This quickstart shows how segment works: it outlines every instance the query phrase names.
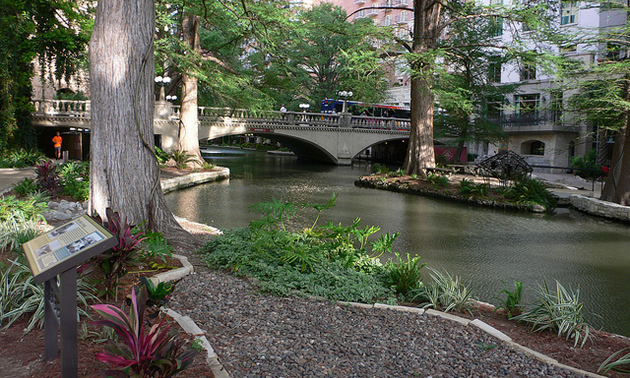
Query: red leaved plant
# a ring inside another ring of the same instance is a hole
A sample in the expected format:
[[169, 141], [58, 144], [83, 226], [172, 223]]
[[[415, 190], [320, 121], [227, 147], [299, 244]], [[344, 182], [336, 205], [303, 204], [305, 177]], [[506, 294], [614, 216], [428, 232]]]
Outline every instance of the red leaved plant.
[[165, 317], [158, 323], [146, 330], [144, 315], [147, 299], [147, 292], [146, 287], [142, 287], [137, 295], [134, 287], [132, 291], [130, 315], [127, 315], [121, 308], [108, 304], [101, 304], [90, 306], [105, 319], [94, 323], [112, 328], [123, 342], [127, 348], [121, 348], [116, 345], [111, 345], [108, 349], [110, 353], [96, 353], [94, 357], [103, 362], [124, 370], [108, 370], [101, 372], [99, 376], [129, 376], [130, 370], [136, 375], [144, 377], [169, 377], [189, 367], [198, 352], [192, 348], [181, 353], [182, 347], [186, 341], [177, 340], [176, 336], [169, 336], [170, 325], [165, 326]]

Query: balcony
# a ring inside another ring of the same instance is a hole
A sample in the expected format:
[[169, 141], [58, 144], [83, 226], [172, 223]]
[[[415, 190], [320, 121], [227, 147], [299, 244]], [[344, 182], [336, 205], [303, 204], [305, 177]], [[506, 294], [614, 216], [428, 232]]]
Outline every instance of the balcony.
[[500, 123], [503, 129], [506, 133], [549, 132], [563, 132], [572, 133], [579, 132], [581, 128], [580, 123], [580, 119], [576, 113], [572, 112], [550, 111], [538, 111], [524, 114], [504, 114], [494, 117], [487, 117], [487, 120], [494, 123]]

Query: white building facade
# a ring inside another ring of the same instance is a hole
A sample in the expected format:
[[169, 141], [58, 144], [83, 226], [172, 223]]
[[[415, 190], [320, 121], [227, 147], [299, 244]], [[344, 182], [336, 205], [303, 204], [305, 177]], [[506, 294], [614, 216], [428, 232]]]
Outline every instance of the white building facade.
[[[468, 152], [482, 157], [494, 155], [500, 150], [511, 150], [521, 155], [538, 171], [563, 171], [569, 167], [571, 157], [583, 155], [602, 141], [597, 141], [597, 130], [579, 114], [563, 110], [572, 92], [563, 90], [563, 82], [552, 74], [545, 73], [542, 67], [527, 66], [514, 62], [493, 67], [495, 85], [520, 84], [515, 92], [507, 96], [504, 103], [495, 105], [486, 116], [501, 124], [508, 137], [499, 144], [476, 143], [468, 144]], [[580, 35], [586, 37], [599, 34], [612, 28], [623, 27], [626, 21], [626, 14], [620, 11], [603, 11], [596, 2], [579, 1], [565, 2], [557, 0], [552, 8], [554, 12], [551, 16], [559, 32]], [[362, 9], [368, 7], [402, 6], [413, 7], [413, 0], [335, 0], [334, 3], [353, 15], [350, 19], [369, 17], [377, 24], [396, 27], [397, 33], [410, 33], [413, 27], [413, 12], [396, 9]], [[584, 43], [577, 43], [562, 47], [558, 46], [537, 44], [531, 41], [531, 50], [542, 49], [557, 55], [561, 54], [582, 61], [585, 69], [611, 58], [606, 46]], [[394, 69], [390, 78], [390, 86], [388, 103], [405, 106], [410, 105], [410, 85], [408, 75], [404, 70]], [[519, 38], [526, 40], [528, 31], [523, 26], [505, 22], [495, 38], [503, 45], [509, 45], [515, 36], [511, 33], [518, 33]], [[508, 7], [519, 2], [528, 2], [532, 0], [482, 0], [485, 5], [503, 5]], [[627, 58], [628, 51], [620, 51], [618, 59]]]

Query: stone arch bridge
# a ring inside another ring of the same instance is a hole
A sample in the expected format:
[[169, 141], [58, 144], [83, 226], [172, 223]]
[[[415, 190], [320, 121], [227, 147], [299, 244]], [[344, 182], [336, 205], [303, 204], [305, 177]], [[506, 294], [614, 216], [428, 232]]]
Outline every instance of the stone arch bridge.
[[[293, 151], [298, 157], [311, 160], [317, 160], [339, 165], [347, 165], [364, 150], [372, 146], [391, 141], [406, 140], [409, 136], [409, 119], [356, 116], [347, 113], [334, 114], [241, 110], [219, 108], [199, 107], [199, 138], [202, 142], [226, 136], [237, 135], [258, 135], [281, 143]], [[37, 127], [55, 128], [78, 132], [90, 132], [90, 101], [47, 100], [34, 102], [36, 111], [32, 114], [33, 125]], [[180, 127], [179, 107], [166, 102], [156, 102], [154, 120], [154, 133], [159, 136], [163, 148], [168, 151], [175, 148]]]

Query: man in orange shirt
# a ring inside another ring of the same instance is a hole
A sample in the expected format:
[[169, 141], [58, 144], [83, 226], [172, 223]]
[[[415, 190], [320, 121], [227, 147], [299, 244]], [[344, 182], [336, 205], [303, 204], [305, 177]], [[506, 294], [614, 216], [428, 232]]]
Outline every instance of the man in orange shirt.
[[51, 139], [54, 145], [55, 153], [55, 158], [57, 159], [61, 159], [62, 138], [59, 132], [58, 131], [55, 136]]

